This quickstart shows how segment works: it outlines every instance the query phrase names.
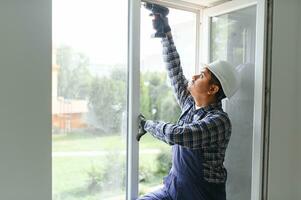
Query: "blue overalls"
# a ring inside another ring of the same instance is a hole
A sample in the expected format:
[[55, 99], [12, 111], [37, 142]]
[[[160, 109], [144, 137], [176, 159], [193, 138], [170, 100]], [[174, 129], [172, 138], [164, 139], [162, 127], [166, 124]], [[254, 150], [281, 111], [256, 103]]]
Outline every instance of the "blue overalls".
[[173, 165], [170, 171], [168, 176], [164, 178], [164, 187], [159, 189], [138, 199], [141, 200], [226, 200], [225, 183], [217, 184], [208, 182], [203, 179], [202, 168], [202, 161], [200, 158], [200, 154], [199, 150], [192, 150], [188, 148], [177, 145], [172, 146], [173, 156]]

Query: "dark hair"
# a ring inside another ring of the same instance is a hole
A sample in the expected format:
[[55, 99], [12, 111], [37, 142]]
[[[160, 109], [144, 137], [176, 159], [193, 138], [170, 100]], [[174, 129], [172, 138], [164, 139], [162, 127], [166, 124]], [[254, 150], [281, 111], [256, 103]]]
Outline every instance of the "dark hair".
[[219, 89], [215, 96], [218, 102], [219, 101], [220, 101], [226, 97], [226, 96], [223, 90], [222, 86], [220, 82], [214, 74], [209, 70], [209, 71], [211, 75], [211, 77], [210, 84], [214, 84], [218, 86], [219, 88]]

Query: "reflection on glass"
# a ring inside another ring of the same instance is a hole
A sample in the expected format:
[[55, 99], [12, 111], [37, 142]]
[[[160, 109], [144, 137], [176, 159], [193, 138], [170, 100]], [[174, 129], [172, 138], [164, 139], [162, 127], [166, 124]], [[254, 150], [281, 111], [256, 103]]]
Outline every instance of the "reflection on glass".
[[[140, 111], [147, 119], [160, 120], [168, 122], [176, 122], [180, 114], [180, 109], [172, 92], [166, 72], [165, 66], [163, 62], [161, 40], [150, 37], [153, 32], [151, 18], [148, 11], [143, 8], [141, 10], [141, 55], [140, 94]], [[168, 145], [154, 138], [147, 133], [140, 141], [139, 164], [139, 195], [145, 194], [154, 190], [162, 185], [163, 177], [167, 175], [171, 165], [171, 147]], [[176, 46], [181, 58], [181, 62], [183, 67], [185, 76], [189, 79], [194, 72], [195, 66], [195, 36], [196, 28], [195, 26], [196, 14], [188, 12], [171, 9], [168, 16]]]
[[236, 66], [240, 73], [241, 81], [240, 87], [236, 94], [229, 100], [223, 101], [223, 106], [230, 117], [232, 122], [232, 134], [227, 151], [226, 156], [225, 165], [228, 171], [227, 190], [227, 199], [236, 200], [246, 199], [246, 200], [251, 198], [251, 189], [252, 145], [253, 123], [254, 86], [255, 38], [256, 28], [255, 24], [256, 20], [256, 7], [254, 6], [240, 10], [223, 15], [211, 18], [211, 38], [210, 49], [211, 61], [218, 59], [226, 60]]
[[[126, 78], [127, 70], [127, 1], [120, 0], [116, 2], [92, 0], [53, 0], [53, 51], [52, 84], [52, 173], [52, 200], [76, 200], [125, 199], [126, 167], [126, 117], [127, 82]], [[114, 11], [114, 17], [111, 16]]]

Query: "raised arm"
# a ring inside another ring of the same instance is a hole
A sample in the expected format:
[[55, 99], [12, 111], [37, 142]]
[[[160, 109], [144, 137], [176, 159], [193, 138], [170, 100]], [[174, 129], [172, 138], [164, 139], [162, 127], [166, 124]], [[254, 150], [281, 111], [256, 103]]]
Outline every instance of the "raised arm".
[[163, 52], [163, 56], [168, 72], [169, 77], [177, 100], [181, 108], [183, 108], [189, 94], [187, 90], [188, 82], [183, 75], [183, 71], [181, 67], [180, 58], [173, 41], [171, 32], [171, 28], [169, 24], [167, 16], [169, 12], [169, 9], [160, 5], [151, 3], [144, 4], [145, 8], [151, 11], [150, 16], [153, 16], [152, 23], [153, 27], [157, 32], [151, 36], [156, 37], [162, 38]]
[[187, 97], [191, 95], [190, 94], [187, 89], [188, 83], [188, 82], [183, 73], [183, 71], [180, 60], [180, 57], [175, 47], [171, 32], [168, 32], [165, 38], [162, 38], [163, 52], [163, 59], [166, 65], [166, 66], [168, 73], [169, 78], [178, 103], [179, 103], [180, 107], [183, 108], [187, 99]]

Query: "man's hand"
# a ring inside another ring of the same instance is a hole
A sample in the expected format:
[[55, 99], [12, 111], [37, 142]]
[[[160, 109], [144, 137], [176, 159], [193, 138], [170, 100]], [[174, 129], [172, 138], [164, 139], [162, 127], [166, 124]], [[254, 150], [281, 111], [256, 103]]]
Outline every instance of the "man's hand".
[[145, 134], [147, 133], [144, 128], [144, 126], [146, 122], [145, 118], [141, 113], [138, 117], [138, 127], [139, 125], [138, 133], [136, 137], [137, 141], [139, 142], [141, 137]]
[[171, 29], [168, 22], [168, 18], [164, 16], [163, 16], [160, 14], [154, 14], [154, 19], [152, 20], [153, 28], [158, 32], [162, 32], [162, 30], [165, 34], [171, 31]]

